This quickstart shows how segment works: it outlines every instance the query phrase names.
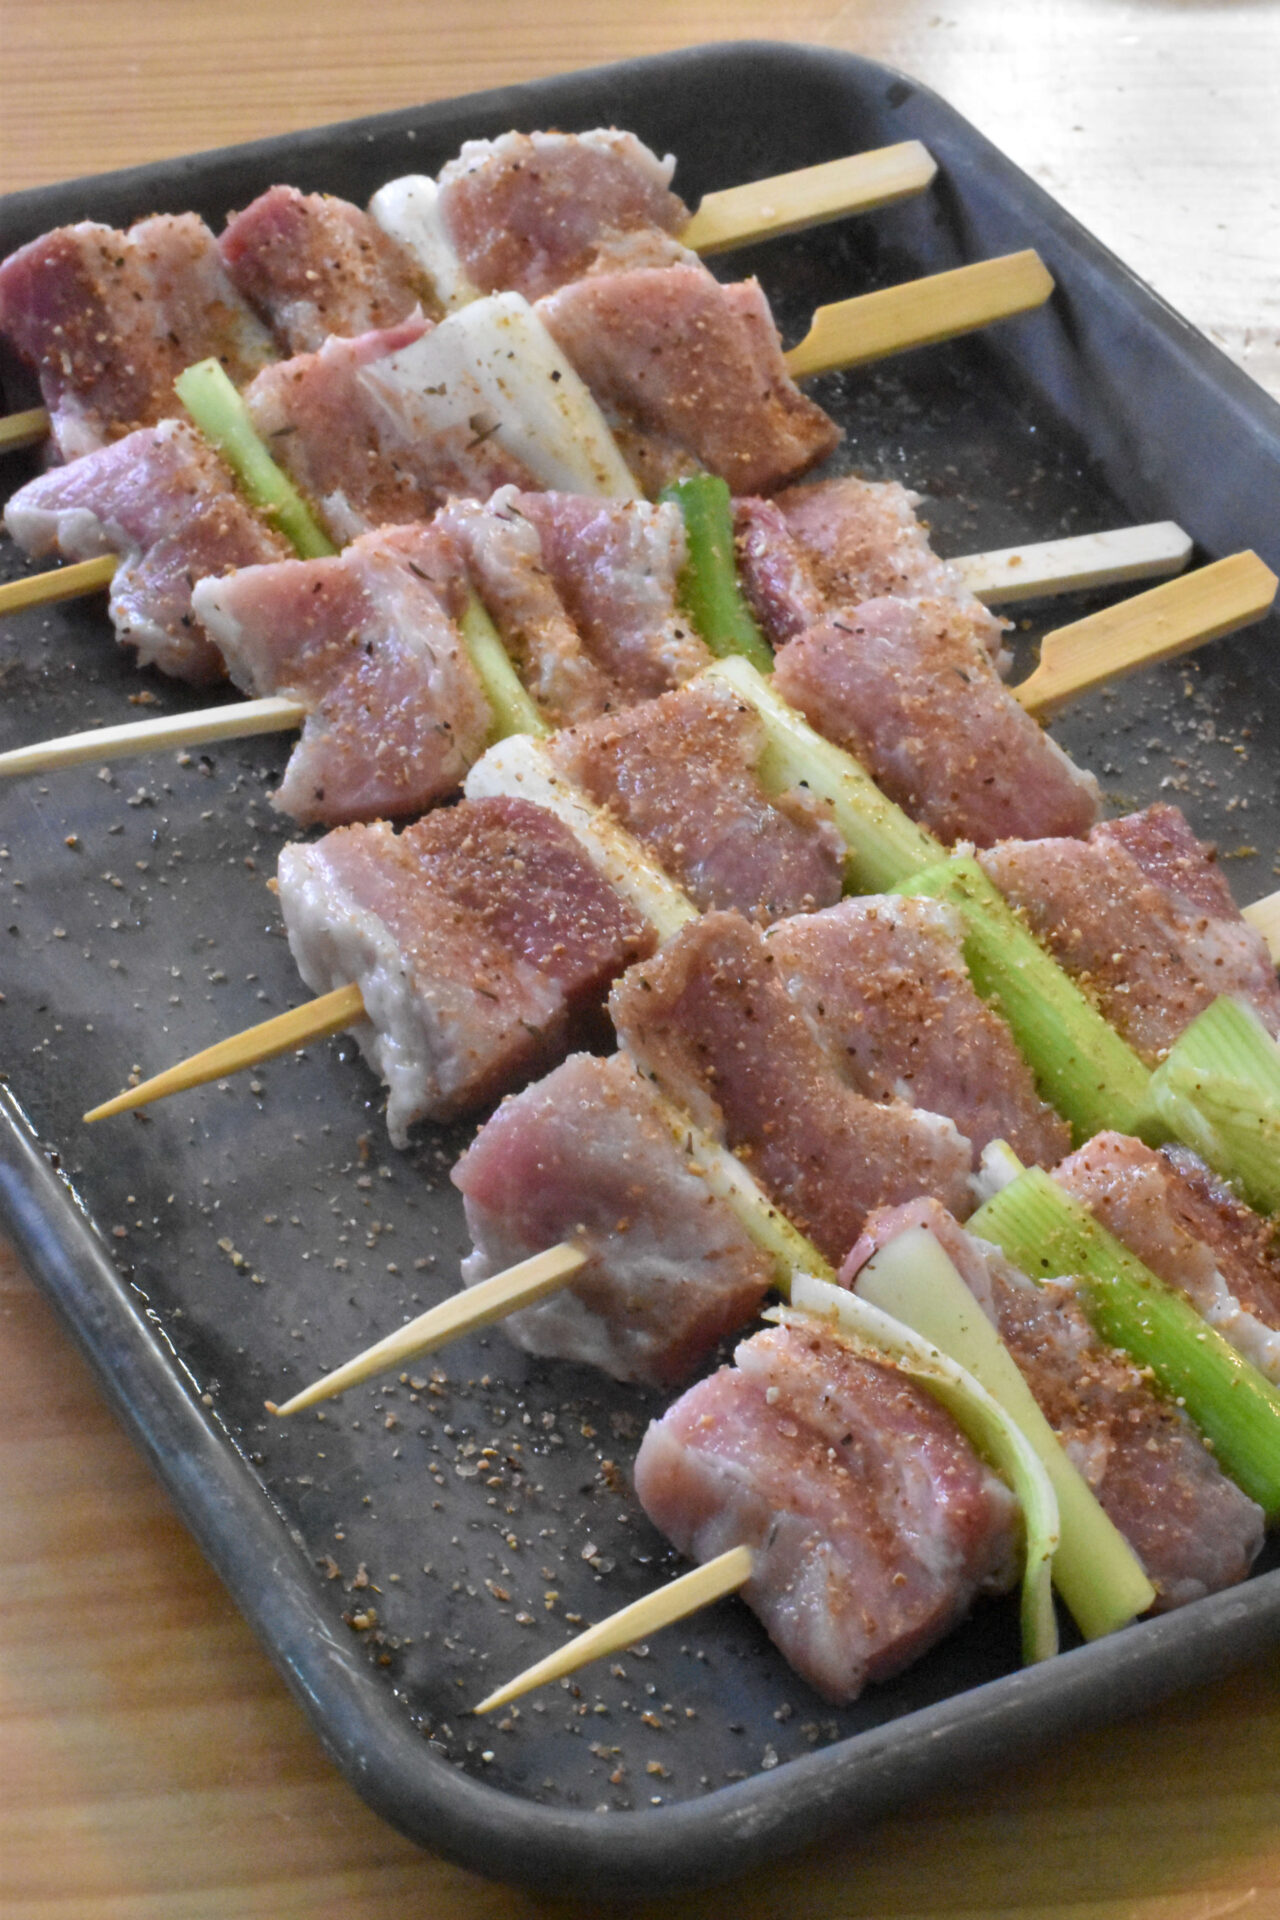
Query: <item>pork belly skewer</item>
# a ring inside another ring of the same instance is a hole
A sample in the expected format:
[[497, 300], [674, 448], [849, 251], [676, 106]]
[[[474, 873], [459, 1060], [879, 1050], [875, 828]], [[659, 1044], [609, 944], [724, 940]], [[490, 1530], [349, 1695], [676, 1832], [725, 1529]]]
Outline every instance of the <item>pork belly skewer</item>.
[[[389, 183], [375, 198], [375, 219], [339, 200], [276, 187], [234, 221], [220, 244], [196, 216], [159, 216], [121, 233], [89, 223], [42, 237], [0, 267], [0, 323], [42, 373], [47, 405], [0, 421], [0, 448], [34, 444], [48, 432], [52, 412], [64, 458], [164, 416], [174, 373], [213, 352], [244, 375], [274, 353], [269, 335], [245, 303], [245, 295], [279, 312], [288, 351], [319, 346], [329, 333], [355, 334], [402, 320], [420, 303], [435, 311], [456, 303], [467, 274], [448, 236], [448, 191], [441, 216], [435, 182], [410, 179]], [[913, 141], [707, 196], [693, 219], [666, 189], [671, 170], [628, 134], [512, 136], [494, 143], [470, 143], [456, 169], [464, 243], [472, 272], [484, 278], [480, 257], [510, 193], [514, 160], [536, 151], [542, 188], [530, 195], [530, 168], [523, 168], [523, 230], [540, 227], [543, 250], [564, 240], [564, 195], [586, 186], [576, 210], [576, 252], [590, 251], [659, 213], [667, 217], [677, 258], [697, 249], [713, 252], [891, 203], [927, 187], [937, 169], [925, 150]], [[494, 157], [498, 177], [487, 187], [481, 147]], [[60, 356], [44, 340], [48, 327], [59, 327]]]

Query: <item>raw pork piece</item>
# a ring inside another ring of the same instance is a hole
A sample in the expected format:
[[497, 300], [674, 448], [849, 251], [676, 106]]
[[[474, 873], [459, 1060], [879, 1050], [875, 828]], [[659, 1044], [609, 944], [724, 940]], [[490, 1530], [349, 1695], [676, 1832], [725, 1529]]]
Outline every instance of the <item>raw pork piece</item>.
[[734, 1365], [696, 1384], [646, 1432], [635, 1465], [636, 1491], [651, 1520], [688, 1556], [703, 1563], [742, 1543], [753, 1549], [756, 1567], [743, 1595], [792, 1667], [824, 1697], [839, 1704], [855, 1699], [865, 1684], [890, 1678], [923, 1654], [966, 1615], [977, 1594], [1005, 1591], [1016, 1578], [1019, 1526], [1015, 1500], [937, 1403], [895, 1369], [859, 1358], [827, 1330], [789, 1325], [762, 1332], [737, 1347]]
[[80, 560], [114, 552], [121, 557], [110, 590], [110, 615], [120, 642], [136, 649], [139, 662], [196, 684], [214, 683], [225, 675], [222, 655], [193, 612], [193, 588], [200, 579], [284, 558], [292, 549], [253, 512], [236, 491], [230, 474], [205, 440], [185, 423], [168, 419], [37, 477], [12, 496], [5, 510], [5, 528], [29, 557]]
[[1070, 1129], [1036, 1091], [1034, 1080], [1005, 1023], [977, 996], [963, 958], [961, 921], [955, 910], [938, 901], [869, 897], [845, 900], [824, 910], [779, 922], [768, 934], [767, 947], [786, 989], [805, 1012], [823, 1048], [852, 1087], [874, 1101], [900, 1100], [952, 1119], [978, 1157], [991, 1140], [1005, 1139], [1023, 1162], [1052, 1167], [1071, 1149]]
[[618, 1034], [645, 1072], [652, 1073], [664, 1091], [742, 1158], [771, 1198], [835, 1265], [843, 1259], [873, 1208], [931, 1192], [960, 1214], [972, 1210], [970, 1146], [948, 1119], [897, 1103], [879, 1105], [854, 1092], [837, 1074], [787, 991], [762, 933], [738, 914], [713, 913], [688, 924], [655, 959], [631, 969], [613, 990], [609, 1005]]
[[396, 835], [386, 823], [337, 829], [315, 844], [286, 846], [279, 857], [278, 891], [291, 949], [304, 981], [318, 994], [355, 981], [360, 986], [368, 1018], [353, 1029], [366, 1059], [389, 1087], [387, 1125], [393, 1143], [402, 1146], [414, 1121], [446, 1118], [497, 1096], [552, 1062], [596, 1011], [608, 982], [654, 944], [653, 930], [604, 883], [569, 831], [546, 811], [521, 800], [485, 799], [434, 813]]
[[1243, 1580], [1264, 1542], [1264, 1514], [1222, 1471], [1184, 1413], [1152, 1391], [1145, 1373], [1097, 1338], [1079, 1305], [1069, 1279], [1036, 1284], [987, 1243], [964, 1231], [935, 1201], [922, 1200], [875, 1216], [840, 1274], [843, 1284], [855, 1286], [857, 1272], [873, 1252], [908, 1228], [924, 1227], [934, 1235], [998, 1331], [1070, 1459], [1137, 1556], [1157, 1592], [1156, 1611], [1168, 1611]]
[[1103, 1132], [1067, 1158], [1054, 1177], [1153, 1272], [1188, 1297], [1208, 1322], [1274, 1383], [1280, 1384], [1280, 1264], [1272, 1224], [1251, 1211], [1186, 1148], [1155, 1151], [1128, 1136]]
[[731, 909], [762, 922], [828, 905], [841, 897], [844, 851], [840, 835], [799, 791], [771, 798], [755, 770], [764, 744], [764, 727], [754, 709], [717, 682], [695, 682], [613, 716], [563, 731], [547, 745], [550, 755], [563, 772], [635, 835], [702, 910]]
[[195, 611], [221, 649], [233, 679], [247, 694], [293, 699], [309, 710], [273, 803], [300, 823], [331, 825], [418, 814], [459, 788], [469, 766], [485, 750], [493, 724], [492, 712], [455, 622], [468, 592], [462, 558], [446, 534], [432, 527], [408, 527], [363, 536], [335, 558], [283, 561], [200, 583], [193, 598]]
[[736, 541], [743, 587], [775, 648], [836, 613], [885, 596], [950, 600], [966, 614], [997, 668], [1008, 663], [1001, 644], [1005, 624], [974, 597], [956, 570], [934, 553], [916, 511], [921, 497], [895, 482], [872, 482], [850, 476], [789, 488], [768, 501], [748, 497], [734, 502]]
[[647, 493], [654, 494], [676, 475], [699, 466], [723, 477], [735, 493], [765, 492], [810, 469], [835, 449], [841, 432], [820, 408], [801, 394], [788, 374], [767, 302], [755, 280], [723, 286], [701, 264], [592, 274], [540, 299], [535, 309], [616, 428], [623, 457]]
[[650, 698], [688, 678], [712, 658], [677, 604], [677, 578], [686, 556], [680, 509], [633, 500], [608, 500], [559, 492], [525, 492], [506, 486], [485, 503], [453, 502], [445, 511], [446, 521], [462, 543], [479, 589], [527, 685], [552, 716], [569, 723]]
[[1149, 1065], [1162, 1058], [1189, 1022], [1221, 993], [1246, 998], [1272, 1033], [1280, 1033], [1280, 987], [1264, 939], [1240, 917], [1211, 848], [1198, 841], [1178, 809], [1164, 804], [1095, 827], [1084, 842], [1053, 838], [1000, 843], [981, 856], [984, 869], [1062, 965], [1091, 994], [1105, 1016]]
[[376, 527], [425, 520], [454, 493], [484, 498], [505, 483], [528, 484], [530, 475], [492, 439], [471, 431], [423, 436], [413, 415], [411, 393], [397, 406], [397, 355], [422, 337], [428, 326], [419, 314], [397, 326], [347, 339], [331, 338], [315, 353], [303, 353], [264, 370], [246, 391], [245, 400], [254, 425], [276, 459], [318, 510], [331, 537], [340, 545]]
[[948, 844], [968, 839], [985, 848], [1005, 836], [1084, 835], [1097, 819], [1100, 795], [1094, 777], [1078, 768], [1005, 689], [973, 624], [954, 601], [881, 597], [809, 629], [783, 647], [777, 661], [773, 684], [824, 736], [859, 757], [888, 796]]
[[239, 386], [275, 355], [271, 338], [236, 291], [222, 267], [215, 237], [197, 216], [156, 215], [122, 232], [90, 221], [52, 231], [11, 254], [0, 266], [0, 330], [37, 372], [56, 448], [69, 461], [143, 426], [155, 425], [175, 412], [173, 381], [187, 365], [216, 356]]
[[435, 311], [431, 285], [411, 253], [358, 207], [330, 195], [304, 195], [292, 186], [274, 185], [229, 220], [219, 243], [226, 269], [240, 293], [268, 321], [289, 355], [318, 350], [330, 336], [350, 337], [395, 326], [420, 308]]
[[507, 133], [492, 141], [469, 140], [439, 174], [439, 208], [444, 225], [471, 282], [484, 293], [513, 289], [532, 301], [603, 264], [658, 265], [695, 260], [674, 238], [689, 219], [688, 208], [668, 189], [675, 163], [671, 155], [661, 160], [630, 133], [598, 128], [576, 136], [555, 132]]
[[772, 1281], [772, 1262], [749, 1238], [726, 1203], [714, 1195], [663, 1117], [661, 1099], [622, 1053], [605, 1060], [583, 1053], [573, 1056], [545, 1079], [504, 1101], [453, 1170], [476, 1250], [462, 1263], [463, 1279], [472, 1285], [565, 1240], [579, 1246], [589, 1257], [569, 1287], [502, 1322], [504, 1331], [527, 1352], [596, 1365], [616, 1378], [668, 1389], [687, 1378], [719, 1340], [755, 1316]]

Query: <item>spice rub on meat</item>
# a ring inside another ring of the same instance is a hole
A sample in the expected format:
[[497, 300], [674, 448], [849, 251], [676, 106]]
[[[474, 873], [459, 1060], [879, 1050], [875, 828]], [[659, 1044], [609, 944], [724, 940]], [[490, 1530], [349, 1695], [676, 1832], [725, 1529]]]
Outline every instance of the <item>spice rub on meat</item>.
[[471, 282], [483, 293], [513, 289], [532, 301], [600, 266], [620, 263], [655, 266], [695, 259], [675, 238], [690, 216], [686, 207], [669, 189], [675, 163], [670, 155], [661, 160], [632, 134], [610, 128], [573, 135], [556, 132], [506, 133], [494, 140], [469, 140], [438, 175], [440, 218]]
[[838, 1075], [785, 987], [761, 931], [737, 914], [714, 913], [690, 923], [653, 959], [631, 969], [614, 987], [609, 1006], [617, 1031], [643, 1071], [651, 1073], [665, 1092], [742, 1159], [767, 1193], [834, 1264], [843, 1259], [873, 1208], [931, 1192], [959, 1214], [971, 1210], [971, 1149], [950, 1120], [896, 1103], [878, 1104], [853, 1091]]
[[649, 1517], [682, 1552], [703, 1563], [739, 1544], [754, 1550], [754, 1576], [741, 1592], [791, 1666], [828, 1701], [850, 1702], [867, 1683], [890, 1678], [928, 1650], [967, 1614], [976, 1595], [1007, 1590], [1017, 1575], [1018, 1519], [1015, 1500], [935, 1401], [894, 1369], [860, 1358], [826, 1330], [791, 1324], [763, 1331], [736, 1348], [735, 1364], [696, 1384], [645, 1432], [635, 1466], [636, 1491]]
[[353, 1029], [363, 1054], [389, 1088], [387, 1124], [394, 1145], [406, 1145], [408, 1127], [422, 1118], [442, 1119], [494, 1098], [552, 1063], [594, 1017], [609, 981], [654, 945], [653, 929], [602, 880], [570, 831], [551, 814], [520, 799], [471, 800], [429, 815], [397, 835], [386, 823], [337, 829], [315, 844], [286, 846], [279, 857], [278, 890], [291, 950], [304, 981], [318, 994], [355, 981], [360, 987], [367, 1018]]
[[845, 849], [837, 832], [803, 793], [769, 795], [756, 768], [765, 744], [763, 726], [754, 710], [721, 684], [697, 681], [624, 712], [561, 732], [547, 747], [559, 769], [636, 835], [702, 910], [731, 909], [762, 922], [828, 905], [840, 897]]
[[462, 557], [445, 532], [434, 527], [406, 527], [362, 536], [337, 557], [286, 561], [200, 582], [192, 599], [197, 614], [219, 645], [235, 683], [253, 696], [281, 696], [308, 709], [274, 803], [302, 824], [337, 824], [417, 814], [459, 789], [467, 770], [488, 744], [493, 715], [457, 625], [469, 592]]
[[236, 570], [283, 559], [291, 549], [240, 497], [219, 457], [195, 430], [180, 421], [167, 419], [40, 475], [12, 495], [5, 510], [5, 527], [17, 544], [33, 559], [56, 554], [73, 561], [114, 553], [120, 557], [110, 588], [109, 612], [119, 641], [136, 650], [138, 662], [200, 686], [225, 677], [223, 656], [193, 608], [193, 586], [204, 577], [218, 579]]
[[848, 1286], [871, 1254], [907, 1228], [923, 1227], [934, 1235], [999, 1333], [1072, 1462], [1138, 1558], [1157, 1592], [1156, 1611], [1167, 1611], [1244, 1580], [1264, 1541], [1264, 1514], [1223, 1472], [1184, 1413], [1154, 1392], [1144, 1371], [1104, 1344], [1092, 1330], [1067, 1279], [1036, 1284], [987, 1243], [964, 1231], [935, 1201], [925, 1199], [874, 1216], [840, 1276]]
[[824, 736], [859, 757], [887, 795], [948, 844], [967, 839], [984, 848], [1007, 836], [1084, 835], [1097, 819], [1100, 795], [1094, 777], [1077, 767], [1006, 690], [973, 623], [956, 601], [880, 597], [807, 629], [784, 646], [777, 659], [773, 684]]
[[268, 322], [289, 355], [318, 350], [330, 336], [352, 336], [396, 326], [420, 308], [431, 314], [438, 311], [430, 281], [411, 253], [361, 209], [332, 195], [304, 194], [290, 186], [276, 184], [230, 218], [218, 243], [225, 268], [240, 293]]
[[1070, 1128], [1037, 1093], [1034, 1080], [1005, 1023], [977, 996], [962, 954], [962, 924], [955, 910], [935, 900], [866, 897], [847, 899], [822, 911], [778, 922], [767, 935], [767, 949], [788, 992], [804, 1012], [830, 1059], [852, 1087], [875, 1101], [899, 1100], [950, 1118], [970, 1143], [976, 1160], [992, 1140], [1005, 1139], [1023, 1162], [1052, 1167], [1071, 1148]]
[[734, 493], [767, 491], [808, 470], [834, 450], [841, 431], [791, 380], [765, 296], [755, 280], [724, 286], [699, 264], [590, 274], [537, 301], [536, 312], [591, 391], [617, 435], [624, 459], [649, 495], [690, 467], [702, 467], [725, 479]]
[[454, 1168], [475, 1250], [462, 1264], [463, 1278], [471, 1285], [560, 1242], [571, 1242], [588, 1256], [572, 1283], [541, 1303], [504, 1319], [503, 1329], [524, 1351], [598, 1366], [615, 1378], [668, 1388], [684, 1381], [722, 1337], [747, 1323], [759, 1309], [772, 1278], [772, 1262], [750, 1239], [727, 1204], [712, 1193], [685, 1143], [675, 1140], [660, 1098], [624, 1054], [604, 1059], [575, 1054], [543, 1080], [504, 1101]]
[[330, 338], [315, 352], [301, 353], [262, 371], [243, 396], [253, 423], [274, 457], [318, 510], [331, 537], [339, 544], [380, 526], [426, 520], [454, 493], [484, 498], [506, 483], [529, 484], [530, 474], [491, 437], [478, 436], [470, 427], [423, 429], [403, 357], [426, 333], [429, 325], [418, 315], [394, 327], [349, 338]]
[[936, 556], [916, 512], [921, 497], [895, 482], [876, 482], [848, 476], [789, 488], [769, 499], [741, 498], [734, 502], [735, 536], [742, 584], [762, 626], [776, 648], [836, 613], [885, 596], [951, 601], [971, 621], [975, 634], [998, 669], [1007, 662], [1001, 645], [1005, 623], [975, 598], [954, 566]]
[[215, 356], [239, 386], [275, 355], [271, 337], [240, 296], [223, 268], [214, 235], [195, 214], [155, 215], [123, 231], [92, 222], [54, 229], [0, 261], [0, 330], [36, 371], [58, 453], [68, 462], [142, 426], [154, 426], [174, 412], [173, 381], [189, 364]]
[[1280, 1385], [1280, 1262], [1272, 1224], [1251, 1211], [1186, 1148], [1154, 1151], [1133, 1138], [1110, 1132], [1096, 1136], [1061, 1164], [1054, 1177], [1155, 1274], [1187, 1296], [1205, 1319], [1270, 1380]]
[[1272, 1033], [1280, 1033], [1280, 985], [1263, 938], [1240, 917], [1212, 849], [1197, 840], [1179, 809], [1163, 804], [1095, 827], [1085, 841], [1055, 838], [1003, 841], [980, 856], [984, 869], [1061, 964], [1094, 998], [1104, 1015], [1148, 1064], [1156, 1064], [1193, 1018], [1222, 993], [1246, 998]]

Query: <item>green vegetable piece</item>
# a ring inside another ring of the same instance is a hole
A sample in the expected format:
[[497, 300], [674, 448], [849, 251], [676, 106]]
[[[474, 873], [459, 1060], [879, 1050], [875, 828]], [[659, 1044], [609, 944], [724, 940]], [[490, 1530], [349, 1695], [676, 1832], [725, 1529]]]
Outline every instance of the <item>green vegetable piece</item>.
[[894, 886], [899, 894], [942, 899], [959, 909], [964, 921], [964, 954], [975, 988], [1005, 1018], [1045, 1097], [1071, 1125], [1077, 1145], [1104, 1128], [1122, 1131], [1158, 1144], [1167, 1136], [1151, 1105], [1148, 1070], [1022, 924], [972, 856], [956, 856]]
[[188, 367], [176, 378], [175, 388], [197, 427], [230, 466], [253, 504], [275, 523], [303, 558], [327, 557], [338, 551], [313, 517], [295, 486], [275, 463], [254, 428], [242, 398], [217, 360], [211, 358]]
[[766, 741], [757, 769], [766, 788], [775, 793], [801, 787], [828, 806], [834, 825], [847, 845], [845, 891], [871, 893], [885, 891], [914, 873], [945, 858], [945, 848], [883, 794], [854, 757], [821, 737], [745, 658], [726, 658], [704, 671], [708, 680], [725, 684], [755, 709], [764, 724]]
[[1218, 1172], [1238, 1185], [1250, 1204], [1267, 1214], [1280, 1210], [1280, 1049], [1251, 1006], [1222, 996], [1190, 1023], [1151, 1078], [1151, 1093], [1158, 1112], [1178, 1138], [1194, 1148]]
[[810, 1315], [832, 1321], [838, 1335], [874, 1361], [888, 1360], [921, 1385], [943, 1405], [975, 1447], [1012, 1489], [1023, 1512], [1024, 1562], [1021, 1614], [1023, 1656], [1027, 1664], [1050, 1658], [1058, 1651], [1057, 1624], [1052, 1602], [1051, 1581], [1060, 1528], [1058, 1502], [1046, 1467], [1017, 1423], [974, 1376], [936, 1346], [862, 1297], [804, 1274], [794, 1276], [792, 1300], [801, 1313], [776, 1308], [766, 1317], [797, 1325]]
[[1157, 1595], [1130, 1546], [1103, 1510], [1049, 1424], [1007, 1347], [936, 1238], [923, 1227], [909, 1228], [882, 1247], [860, 1271], [855, 1284], [856, 1293], [917, 1332], [968, 1371], [1000, 1403], [1041, 1459], [1057, 1495], [1061, 1540], [1053, 1564], [1053, 1581], [1087, 1640], [1113, 1632], [1153, 1606]]
[[1040, 1168], [1031, 1168], [985, 1203], [967, 1222], [969, 1232], [996, 1243], [1031, 1278], [1071, 1276], [1083, 1307], [1100, 1337], [1150, 1371], [1164, 1393], [1184, 1408], [1212, 1448], [1222, 1469], [1262, 1506], [1271, 1521], [1280, 1513], [1280, 1395], [1182, 1296], [1155, 1275]]
[[773, 653], [751, 612], [738, 583], [730, 490], [723, 478], [700, 472], [680, 479], [663, 489], [658, 499], [678, 505], [684, 520], [688, 558], [677, 583], [680, 600], [702, 639], [716, 656], [742, 655], [764, 674], [772, 672]]
[[471, 593], [459, 625], [465, 645], [493, 713], [492, 742], [514, 735], [546, 736], [551, 730], [521, 682], [494, 623], [476, 594]]

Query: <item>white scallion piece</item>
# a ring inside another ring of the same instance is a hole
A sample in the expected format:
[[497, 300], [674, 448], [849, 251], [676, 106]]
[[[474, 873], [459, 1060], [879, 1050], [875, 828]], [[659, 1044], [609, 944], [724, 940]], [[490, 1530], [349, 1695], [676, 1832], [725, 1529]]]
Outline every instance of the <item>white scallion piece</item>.
[[435, 180], [425, 175], [409, 175], [387, 182], [369, 201], [368, 213], [385, 232], [405, 246], [425, 270], [443, 307], [450, 313], [481, 297], [480, 291], [469, 278], [445, 227], [439, 208], [439, 190]]

